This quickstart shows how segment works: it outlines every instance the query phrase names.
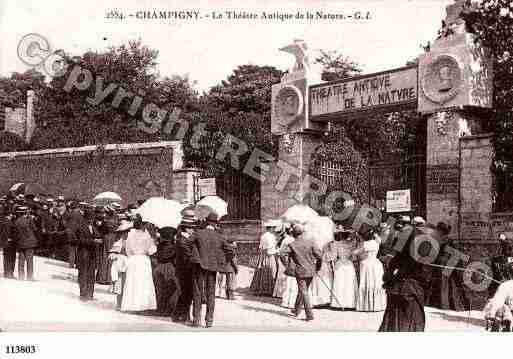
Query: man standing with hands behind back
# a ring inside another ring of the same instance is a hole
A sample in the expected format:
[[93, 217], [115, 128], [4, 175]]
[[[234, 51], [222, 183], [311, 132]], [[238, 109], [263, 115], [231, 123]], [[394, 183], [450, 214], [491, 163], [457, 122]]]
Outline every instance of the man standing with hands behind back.
[[206, 311], [205, 322], [207, 328], [213, 325], [215, 302], [215, 289], [217, 272], [222, 272], [233, 258], [235, 251], [235, 247], [231, 244], [220, 234], [215, 230], [219, 220], [216, 215], [211, 214], [207, 217], [205, 228], [198, 230], [193, 235], [193, 248], [191, 261], [193, 264], [193, 327], [201, 327], [202, 292], [204, 287], [206, 299]]
[[321, 252], [315, 245], [313, 240], [306, 239], [304, 235], [305, 229], [303, 224], [296, 223], [292, 225], [292, 235], [295, 239], [294, 241], [283, 248], [280, 252], [280, 256], [284, 257], [284, 261], [288, 261], [288, 265], [285, 273], [290, 276], [295, 276], [298, 286], [298, 293], [295, 304], [295, 308], [292, 312], [292, 316], [299, 317], [304, 306], [306, 314], [306, 321], [310, 321], [314, 319], [311, 302], [308, 292], [313, 278], [320, 269], [322, 257]]

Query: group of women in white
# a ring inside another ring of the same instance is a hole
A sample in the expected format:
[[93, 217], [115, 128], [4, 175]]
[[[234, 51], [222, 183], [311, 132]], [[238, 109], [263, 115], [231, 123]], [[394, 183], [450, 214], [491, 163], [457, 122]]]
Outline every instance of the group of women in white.
[[[386, 294], [383, 288], [383, 265], [377, 257], [380, 243], [387, 235], [385, 227], [381, 234], [369, 234], [368, 238], [361, 238], [359, 234], [341, 227], [332, 227], [327, 224], [316, 230], [306, 231], [304, 235], [308, 235], [322, 248], [322, 266], [313, 279], [310, 289], [311, 304], [317, 307], [328, 307], [369, 312], [384, 311], [386, 306]], [[266, 230], [260, 240], [258, 264], [251, 285], [251, 289], [254, 294], [261, 296], [271, 296], [281, 298], [281, 305], [288, 308], [294, 308], [297, 292], [297, 283], [295, 277], [285, 276], [285, 265], [280, 261], [280, 251], [295, 239], [287, 233], [285, 224], [277, 219], [265, 223]]]

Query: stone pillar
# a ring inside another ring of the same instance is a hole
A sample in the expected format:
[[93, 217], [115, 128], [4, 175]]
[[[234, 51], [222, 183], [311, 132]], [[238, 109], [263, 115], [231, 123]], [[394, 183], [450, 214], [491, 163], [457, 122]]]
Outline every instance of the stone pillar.
[[479, 135], [462, 137], [460, 140], [461, 150], [461, 174], [460, 197], [461, 222], [460, 237], [465, 240], [484, 240], [493, 238], [491, 231], [490, 217], [493, 210], [493, 193], [494, 179], [493, 174], [490, 170], [494, 156], [494, 150], [492, 140], [492, 134], [483, 134]]
[[[490, 187], [491, 169], [490, 147], [484, 146], [486, 155], [470, 149], [481, 133], [481, 122], [487, 120], [492, 106], [493, 72], [489, 51], [478, 44], [472, 34], [467, 33], [462, 14], [468, 5], [466, 1], [458, 0], [447, 7], [447, 15], [438, 37], [428, 51], [419, 57], [419, 90], [418, 111], [427, 117], [427, 191], [426, 195], [427, 221], [435, 224], [441, 220], [452, 226], [451, 237], [462, 239], [462, 213], [476, 211], [489, 212], [491, 197]], [[484, 201], [484, 205], [476, 204], [480, 201]]]
[[172, 182], [173, 184], [170, 198], [179, 201], [186, 201], [194, 204], [194, 178], [199, 176], [201, 172], [199, 169], [191, 168], [184, 168], [186, 169], [173, 170], [173, 177]]
[[278, 158], [270, 167], [261, 183], [261, 219], [265, 220], [281, 216], [286, 209], [293, 205], [305, 201], [305, 191], [303, 187], [312, 155], [321, 142], [320, 134], [325, 130], [325, 124], [312, 123], [309, 119], [309, 85], [320, 82], [320, 77], [311, 71], [308, 54], [308, 48], [303, 40], [295, 40], [293, 44], [279, 50], [295, 55], [295, 65], [282, 78], [280, 83], [272, 86], [271, 132], [279, 137], [279, 153]]
[[[427, 157], [426, 161], [427, 171], [427, 178], [426, 205], [428, 222], [435, 224], [441, 221], [448, 223], [452, 228], [451, 236], [457, 237], [459, 233], [461, 206], [460, 183], [469, 173], [465, 169], [467, 162], [463, 163], [461, 159], [461, 140], [472, 133], [478, 133], [480, 129], [480, 123], [478, 119], [473, 119], [469, 113], [454, 111], [442, 111], [429, 115], [427, 119]], [[490, 164], [485, 169], [490, 171]]]
[[270, 165], [270, 169], [261, 186], [261, 218], [263, 221], [279, 217], [292, 205], [305, 201], [305, 189], [302, 187], [305, 177], [308, 173], [312, 155], [320, 144], [321, 140], [319, 133], [312, 131], [304, 131], [300, 133], [281, 135], [279, 142], [279, 152], [278, 161]]

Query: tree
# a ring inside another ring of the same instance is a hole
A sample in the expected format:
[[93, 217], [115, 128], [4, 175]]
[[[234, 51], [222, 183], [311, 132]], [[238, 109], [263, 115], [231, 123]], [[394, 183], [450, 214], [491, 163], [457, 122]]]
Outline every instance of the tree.
[[[68, 64], [66, 72], [63, 76], [53, 78], [49, 85], [43, 88], [39, 97], [45, 100], [38, 107], [38, 125], [31, 147], [36, 148], [69, 147], [96, 144], [153, 141], [164, 139], [162, 133], [148, 133], [139, 129], [137, 125], [142, 119], [144, 106], [153, 102], [159, 109], [170, 111], [175, 107], [186, 108], [190, 101], [196, 101], [197, 94], [187, 76], [161, 77], [157, 70], [158, 51], [145, 46], [139, 41], [132, 41], [125, 45], [111, 48], [104, 52], [87, 52], [81, 56], [71, 58], [62, 52]], [[76, 65], [92, 74], [91, 85], [85, 90], [73, 88], [69, 91], [65, 90], [66, 82]], [[114, 88], [100, 103], [91, 103], [90, 98], [94, 98], [98, 83], [102, 90], [111, 84]], [[142, 97], [142, 103], [135, 112], [131, 112], [131, 106], [136, 95]], [[131, 94], [114, 106], [114, 100], [121, 91]]]
[[[243, 141], [248, 147], [248, 157], [254, 147], [275, 156], [277, 152], [277, 140], [271, 133], [271, 86], [280, 82], [283, 73], [272, 66], [242, 65], [233, 70], [226, 80], [211, 88], [209, 92], [203, 95], [199, 101], [199, 106], [191, 118], [191, 124], [205, 123], [211, 134], [208, 138], [203, 137], [201, 150], [189, 146], [186, 137], [184, 152], [186, 163], [207, 168], [214, 174], [233, 170], [228, 162], [219, 163], [215, 158], [215, 151], [220, 148], [228, 133], [229, 134]], [[242, 156], [241, 163], [245, 162]]]
[[513, 3], [509, 0], [483, 0], [479, 5], [463, 14], [468, 30], [476, 35], [476, 41], [490, 50], [493, 62], [494, 80], [493, 106], [494, 110], [492, 120], [485, 123], [487, 130], [494, 133], [495, 158], [494, 169], [496, 173], [498, 198], [501, 203], [497, 203], [498, 210], [513, 210], [513, 77], [513, 20]]
[[314, 62], [322, 65], [323, 69], [321, 76], [322, 81], [332, 81], [339, 80], [354, 76], [361, 73], [361, 68], [357, 63], [352, 61], [349, 57], [344, 57], [343, 54], [333, 50], [332, 51], [320, 50], [320, 55], [315, 58]]

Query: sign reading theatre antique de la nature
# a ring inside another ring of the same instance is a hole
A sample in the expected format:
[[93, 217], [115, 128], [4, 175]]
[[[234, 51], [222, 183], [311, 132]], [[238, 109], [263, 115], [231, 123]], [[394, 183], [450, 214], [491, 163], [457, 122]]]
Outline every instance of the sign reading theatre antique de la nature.
[[383, 108], [389, 109], [394, 107], [417, 106], [418, 90], [418, 71], [416, 66], [402, 68], [379, 73], [355, 77], [344, 80], [311, 86], [309, 89], [310, 118], [322, 119], [323, 116], [342, 115], [364, 110], [377, 110]]

